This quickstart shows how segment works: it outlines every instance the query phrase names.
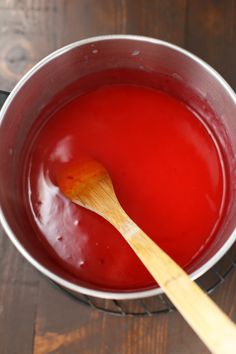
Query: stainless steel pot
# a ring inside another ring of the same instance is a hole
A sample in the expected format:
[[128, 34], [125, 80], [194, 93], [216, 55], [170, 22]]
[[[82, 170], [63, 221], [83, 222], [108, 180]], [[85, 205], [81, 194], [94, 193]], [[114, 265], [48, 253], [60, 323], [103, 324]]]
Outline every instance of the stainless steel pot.
[[[226, 155], [229, 164], [230, 198], [226, 218], [214, 241], [192, 269], [191, 277], [195, 280], [215, 264], [226, 252], [234, 242], [236, 237], [236, 96], [230, 87], [218, 73], [203, 61], [190, 53], [174, 45], [158, 40], [144, 37], [127, 35], [111, 35], [91, 38], [74, 43], [58, 50], [44, 59], [35, 66], [23, 77], [10, 94], [0, 113], [0, 203], [1, 207], [0, 220], [7, 234], [20, 253], [34, 266], [45, 275], [60, 285], [73, 291], [102, 298], [127, 299], [151, 296], [163, 292], [158, 288], [144, 291], [128, 292], [111, 292], [101, 291], [92, 287], [85, 287], [80, 285], [79, 280], [62, 269], [49, 258], [41, 244], [35, 235], [29, 222], [19, 192], [20, 187], [18, 177], [18, 172], [22, 162], [22, 150], [26, 136], [37, 119], [42, 109], [48, 105], [56, 95], [77, 80], [89, 74], [106, 69], [114, 69], [121, 68], [136, 69], [153, 75], [160, 74], [172, 78], [175, 83], [174, 89], [180, 98], [191, 101], [192, 93], [201, 98], [198, 105], [200, 112], [212, 107], [214, 113], [209, 114], [209, 123], [216, 132]], [[178, 91], [178, 87], [186, 88]]]

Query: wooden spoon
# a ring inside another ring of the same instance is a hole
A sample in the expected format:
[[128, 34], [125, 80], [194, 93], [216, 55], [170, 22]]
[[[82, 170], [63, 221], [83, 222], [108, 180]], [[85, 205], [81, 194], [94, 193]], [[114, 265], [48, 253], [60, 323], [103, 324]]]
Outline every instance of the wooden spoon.
[[160, 248], [131, 220], [121, 206], [115, 194], [110, 176], [105, 168], [99, 162], [92, 160], [85, 160], [73, 166], [66, 168], [58, 178], [58, 184], [62, 192], [73, 202], [95, 212], [100, 215], [108, 221], [119, 231], [154, 278], [159, 284], [182, 315], [206, 345], [213, 353], [220, 354], [236, 354], [236, 326], [200, 288], [196, 283], [191, 280], [185, 271], [181, 268]]

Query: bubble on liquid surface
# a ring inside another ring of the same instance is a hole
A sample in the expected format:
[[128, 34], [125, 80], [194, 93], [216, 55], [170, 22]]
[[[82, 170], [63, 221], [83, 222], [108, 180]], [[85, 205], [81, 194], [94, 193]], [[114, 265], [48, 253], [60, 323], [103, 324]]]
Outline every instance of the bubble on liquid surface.
[[93, 49], [92, 52], [93, 54], [97, 54], [98, 52], [98, 50], [97, 49]]
[[179, 81], [183, 81], [183, 77], [177, 73], [173, 73], [172, 76], [173, 78]]
[[138, 56], [140, 54], [140, 50], [135, 50], [132, 52], [132, 56]]
[[84, 260], [80, 260], [78, 264], [80, 266], [78, 267], [83, 267], [85, 263], [85, 261]]

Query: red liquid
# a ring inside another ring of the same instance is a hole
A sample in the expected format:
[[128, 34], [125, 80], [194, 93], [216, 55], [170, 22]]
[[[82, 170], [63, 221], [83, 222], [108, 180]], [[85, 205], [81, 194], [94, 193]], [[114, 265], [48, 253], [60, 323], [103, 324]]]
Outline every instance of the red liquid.
[[72, 162], [84, 155], [93, 157], [103, 163], [110, 172], [118, 198], [130, 217], [156, 242], [183, 267], [189, 267], [214, 237], [222, 216], [225, 191], [225, 181], [219, 149], [210, 133], [190, 109], [181, 102], [164, 93], [143, 87], [128, 85], [112, 85], [103, 87], [79, 97], [54, 114], [40, 132], [33, 145], [28, 168], [29, 186], [29, 197], [36, 232], [43, 242], [49, 253], [65, 268], [75, 275], [83, 282], [105, 289], [139, 289], [154, 286], [155, 283], [123, 238], [111, 225], [99, 216], [72, 203], [63, 196], [56, 185], [56, 177], [65, 163]]

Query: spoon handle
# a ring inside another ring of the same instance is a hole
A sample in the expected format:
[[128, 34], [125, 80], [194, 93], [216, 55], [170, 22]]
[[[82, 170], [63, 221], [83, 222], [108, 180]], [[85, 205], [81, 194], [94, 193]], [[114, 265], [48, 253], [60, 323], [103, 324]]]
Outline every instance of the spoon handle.
[[180, 267], [159, 247], [155, 243], [127, 216], [126, 222], [115, 226], [127, 241], [136, 254], [176, 307], [185, 319], [211, 351], [216, 354], [236, 354], [236, 326], [221, 310], [200, 288], [194, 281], [192, 281], [185, 271]]

